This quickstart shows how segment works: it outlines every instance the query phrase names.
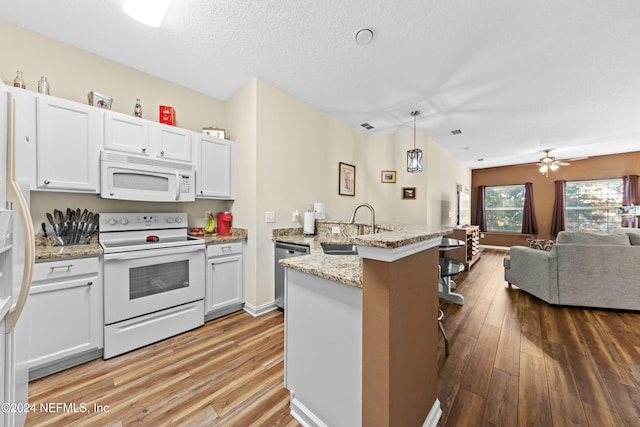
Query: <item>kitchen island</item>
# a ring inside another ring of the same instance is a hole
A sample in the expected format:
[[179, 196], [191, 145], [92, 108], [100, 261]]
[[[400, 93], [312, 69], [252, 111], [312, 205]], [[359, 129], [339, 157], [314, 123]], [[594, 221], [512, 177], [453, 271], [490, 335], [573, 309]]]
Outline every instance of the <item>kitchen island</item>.
[[[318, 241], [332, 241], [332, 236], [326, 234], [313, 239], [293, 235], [274, 237], [279, 240], [300, 243], [300, 238], [311, 247], [311, 254], [280, 261], [286, 268], [285, 317], [285, 385], [291, 392], [291, 413], [304, 425], [356, 426], [361, 425], [394, 426], [436, 426], [441, 412], [436, 393], [437, 385], [438, 245], [449, 229], [416, 229], [396, 226], [375, 234], [347, 237], [358, 247], [358, 255], [328, 255], [323, 253]], [[336, 236], [338, 241], [344, 241], [344, 236]]]

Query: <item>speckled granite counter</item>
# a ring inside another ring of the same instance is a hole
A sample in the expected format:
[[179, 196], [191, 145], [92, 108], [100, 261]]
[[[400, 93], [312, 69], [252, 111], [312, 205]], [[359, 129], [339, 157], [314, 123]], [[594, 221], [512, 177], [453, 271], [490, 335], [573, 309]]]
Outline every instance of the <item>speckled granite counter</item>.
[[[88, 244], [80, 245], [58, 246], [53, 246], [51, 240], [45, 240], [40, 234], [36, 239], [36, 261], [75, 257], [86, 257], [90, 256], [101, 255], [103, 252], [98, 240], [98, 236], [94, 235]], [[247, 239], [247, 230], [239, 228], [232, 228], [232, 233], [230, 236], [208, 235], [200, 237], [205, 241], [205, 244], [211, 244], [229, 242], [242, 241]]]
[[[374, 234], [356, 235], [357, 226], [346, 222], [326, 221], [317, 221], [317, 234], [313, 236], [306, 236], [302, 234], [302, 228], [273, 229], [272, 240], [310, 246], [310, 254], [287, 259], [280, 261], [281, 265], [313, 275], [348, 285], [362, 288], [362, 257], [352, 255], [328, 255], [323, 252], [321, 243], [352, 243], [358, 245], [389, 249], [394, 249], [443, 236], [451, 232], [450, 228], [435, 227], [431, 228], [417, 227], [398, 224], [381, 224], [377, 226], [380, 231]], [[340, 227], [340, 233], [332, 233], [331, 228], [335, 226]]]
[[242, 241], [247, 240], [248, 233], [247, 229], [237, 228], [232, 228], [231, 230], [232, 234], [229, 236], [221, 236], [216, 234], [212, 235], [197, 236], [204, 240], [206, 244], [212, 244], [228, 242]]

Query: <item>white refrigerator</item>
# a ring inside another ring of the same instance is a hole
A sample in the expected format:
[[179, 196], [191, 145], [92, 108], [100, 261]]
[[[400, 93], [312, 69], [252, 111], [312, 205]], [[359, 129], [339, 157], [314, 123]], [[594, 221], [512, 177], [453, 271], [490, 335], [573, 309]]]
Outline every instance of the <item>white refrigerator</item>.
[[28, 403], [28, 378], [27, 319], [22, 319], [21, 315], [29, 293], [35, 259], [34, 232], [28, 206], [28, 192], [19, 186], [15, 178], [15, 103], [9, 90], [0, 81], [0, 337], [0, 371], [2, 375], [0, 382], [0, 427], [23, 427], [26, 417], [25, 407]]

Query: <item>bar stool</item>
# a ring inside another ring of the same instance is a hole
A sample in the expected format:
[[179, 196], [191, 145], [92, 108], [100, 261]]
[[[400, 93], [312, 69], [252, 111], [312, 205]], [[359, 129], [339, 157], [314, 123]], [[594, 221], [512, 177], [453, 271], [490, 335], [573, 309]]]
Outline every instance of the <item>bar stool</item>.
[[438, 325], [444, 339], [445, 345], [445, 352], [446, 356], [449, 356], [449, 350], [448, 339], [444, 329], [442, 321], [444, 317], [444, 313], [442, 309], [439, 309], [438, 321]]

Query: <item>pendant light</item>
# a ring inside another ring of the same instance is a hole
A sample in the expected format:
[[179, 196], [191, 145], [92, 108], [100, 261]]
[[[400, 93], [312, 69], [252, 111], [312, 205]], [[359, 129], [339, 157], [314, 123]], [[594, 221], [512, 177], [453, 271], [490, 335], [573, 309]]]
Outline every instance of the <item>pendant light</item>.
[[411, 173], [419, 172], [423, 171], [423, 154], [422, 150], [416, 148], [416, 118], [420, 113], [418, 110], [410, 112], [414, 119], [414, 146], [413, 150], [407, 150], [407, 171]]

